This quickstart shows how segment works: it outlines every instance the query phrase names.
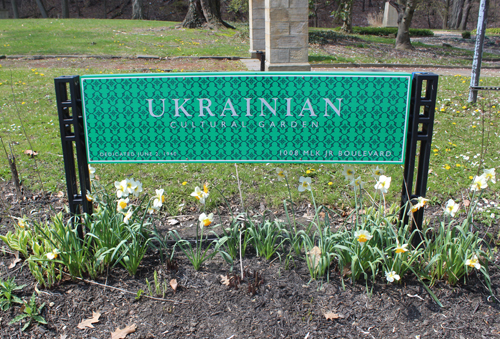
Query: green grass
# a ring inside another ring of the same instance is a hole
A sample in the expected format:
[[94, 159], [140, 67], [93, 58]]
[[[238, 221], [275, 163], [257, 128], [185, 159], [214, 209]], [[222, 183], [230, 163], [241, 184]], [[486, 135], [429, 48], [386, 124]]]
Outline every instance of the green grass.
[[217, 31], [206, 29], [175, 29], [176, 22], [124, 20], [74, 19], [10, 19], [0, 21], [0, 46], [2, 46], [2, 54], [11, 55], [66, 55], [71, 54], [133, 56], [142, 55], [156, 55], [161, 57], [182, 56], [248, 56], [248, 29], [240, 25], [238, 30], [223, 30]]

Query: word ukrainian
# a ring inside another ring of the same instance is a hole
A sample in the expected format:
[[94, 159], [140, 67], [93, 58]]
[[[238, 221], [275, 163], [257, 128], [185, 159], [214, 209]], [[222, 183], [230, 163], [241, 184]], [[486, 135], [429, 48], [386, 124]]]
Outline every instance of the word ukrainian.
[[81, 77], [82, 103], [87, 145], [89, 163], [122, 162], [267, 162], [382, 163], [402, 164], [404, 160], [408, 119], [411, 74], [402, 73], [237, 73], [195, 73], [132, 75], [87, 75]]

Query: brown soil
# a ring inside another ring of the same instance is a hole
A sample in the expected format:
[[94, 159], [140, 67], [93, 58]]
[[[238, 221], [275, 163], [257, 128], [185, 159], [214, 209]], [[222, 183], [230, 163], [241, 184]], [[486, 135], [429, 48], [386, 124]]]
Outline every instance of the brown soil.
[[[136, 276], [131, 278], [122, 267], [115, 267], [95, 281], [99, 284], [67, 279], [48, 291], [37, 286], [25, 263], [20, 262], [13, 268], [8, 268], [15, 257], [7, 251], [0, 257], [0, 272], [2, 280], [15, 275], [17, 284], [28, 285], [17, 294], [26, 299], [38, 288], [38, 303], [47, 303], [42, 313], [48, 325], [33, 325], [25, 332], [20, 332], [21, 324], [7, 325], [21, 311], [17, 305], [0, 316], [0, 338], [109, 338], [116, 329], [135, 324], [138, 329], [127, 338], [314, 338], [454, 338], [500, 337], [500, 305], [475, 275], [470, 276], [467, 285], [459, 284], [453, 287], [438, 282], [432, 289], [445, 307], [440, 308], [413, 276], [405, 277], [403, 285], [391, 285], [380, 279], [374, 285], [368, 284], [369, 295], [363, 282], [342, 284], [338, 272], [332, 267], [330, 281], [310, 281], [307, 267], [303, 261], [296, 261], [293, 267], [287, 270], [277, 257], [268, 262], [250, 253], [243, 259], [247, 276], [236, 288], [223, 285], [221, 275], [230, 275], [227, 265], [218, 256], [196, 272], [182, 253], [176, 253], [175, 260], [178, 269], [174, 270], [159, 261], [159, 255], [153, 251], [147, 253]], [[2, 234], [11, 228], [12, 216], [29, 215], [34, 218], [46, 219], [55, 211], [62, 210], [66, 201], [62, 198], [26, 192], [22, 200], [16, 201], [13, 186], [4, 182], [0, 187], [2, 212], [1, 216]], [[143, 297], [137, 301], [134, 294], [140, 289], [148, 291], [145, 280], [153, 281], [153, 271], [157, 271], [161, 282], [176, 279], [179, 286], [175, 294], [170, 287], [163, 300], [154, 300]], [[101, 316], [94, 327], [81, 330], [76, 327], [81, 321], [92, 317], [92, 312], [99, 312]], [[492, 265], [491, 269], [493, 289], [497, 296], [500, 292], [500, 271]], [[334, 313], [336, 318], [327, 320], [326, 313]]]

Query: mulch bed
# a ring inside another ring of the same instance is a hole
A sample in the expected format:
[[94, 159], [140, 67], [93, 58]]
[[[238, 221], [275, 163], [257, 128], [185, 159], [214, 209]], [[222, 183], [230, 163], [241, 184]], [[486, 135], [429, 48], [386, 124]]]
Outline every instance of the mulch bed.
[[[444, 306], [439, 308], [415, 277], [406, 276], [402, 285], [389, 285], [381, 278], [373, 285], [362, 282], [342, 284], [339, 274], [332, 268], [330, 281], [311, 281], [305, 263], [296, 260], [295, 266], [287, 270], [278, 258], [268, 262], [249, 253], [244, 260], [246, 278], [234, 287], [223, 285], [221, 275], [232, 277], [228, 265], [218, 256], [196, 272], [181, 251], [175, 255], [176, 269], [160, 262], [158, 254], [151, 250], [146, 256], [136, 276], [131, 278], [125, 270], [117, 266], [95, 281], [101, 285], [77, 280], [65, 279], [57, 287], [47, 290], [38, 287], [27, 266], [21, 262], [9, 269], [14, 256], [8, 253], [0, 254], [0, 272], [2, 279], [15, 275], [17, 284], [28, 285], [17, 294], [27, 300], [35, 289], [39, 291], [36, 301], [47, 303], [42, 313], [48, 325], [33, 325], [22, 333], [20, 324], [7, 325], [21, 311], [19, 306], [12, 307], [9, 311], [0, 313], [0, 338], [109, 338], [116, 329], [135, 324], [138, 328], [125, 338], [338, 338], [473, 338], [500, 337], [500, 305], [474, 274], [465, 285], [450, 286], [445, 283], [437, 283], [432, 289]], [[12, 220], [9, 216], [31, 215], [43, 219], [62, 209], [65, 202], [62, 198], [25, 192], [23, 201], [16, 202], [12, 185], [3, 182], [0, 186], [1, 194], [1, 233], [5, 233], [11, 226]], [[149, 292], [145, 280], [153, 281], [154, 270], [161, 282], [176, 279], [178, 285], [176, 293], [169, 287], [164, 300], [153, 300], [143, 296], [137, 301], [135, 293], [140, 289]], [[76, 326], [83, 320], [92, 317], [94, 311], [102, 314], [93, 328], [80, 329]], [[492, 264], [491, 279], [495, 296], [500, 294], [500, 271]], [[240, 273], [236, 264], [234, 273]], [[328, 313], [334, 319], [325, 319]]]

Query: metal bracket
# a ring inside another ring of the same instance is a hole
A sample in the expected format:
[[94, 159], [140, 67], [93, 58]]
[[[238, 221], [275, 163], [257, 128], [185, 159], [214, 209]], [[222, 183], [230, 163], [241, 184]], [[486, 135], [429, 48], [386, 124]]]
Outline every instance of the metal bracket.
[[[59, 120], [63, 155], [67, 187], [69, 206], [71, 214], [92, 213], [93, 208], [91, 203], [86, 200], [86, 192], [91, 190], [90, 181], [90, 177], [86, 154], [86, 149], [83, 122], [81, 96], [79, 76], [62, 76], [55, 79], [55, 89]], [[75, 153], [74, 149], [76, 149], [76, 165], [75, 162]], [[80, 186], [78, 191], [78, 182]]]
[[[435, 111], [438, 82], [438, 75], [431, 73], [413, 73], [413, 78], [408, 133], [408, 138], [406, 150], [404, 173], [404, 178], [401, 197], [401, 206], [404, 206], [409, 200], [426, 196], [426, 192], [428, 176]], [[421, 230], [423, 221], [424, 209], [422, 208], [411, 214], [413, 227]], [[405, 226], [409, 221], [408, 210], [403, 209], [401, 213], [400, 218]], [[413, 244], [416, 246], [421, 242], [422, 238], [419, 232], [418, 236], [413, 239]], [[418, 155], [417, 175], [415, 179], [415, 163]]]

